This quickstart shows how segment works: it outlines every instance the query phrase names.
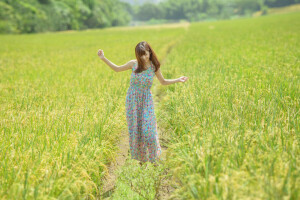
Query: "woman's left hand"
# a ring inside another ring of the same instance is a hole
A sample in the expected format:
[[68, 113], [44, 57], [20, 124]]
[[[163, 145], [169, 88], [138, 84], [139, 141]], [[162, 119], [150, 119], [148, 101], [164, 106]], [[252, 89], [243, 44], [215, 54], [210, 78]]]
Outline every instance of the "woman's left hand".
[[188, 79], [189, 78], [185, 76], [181, 76], [183, 77], [178, 78], [179, 82], [186, 82]]

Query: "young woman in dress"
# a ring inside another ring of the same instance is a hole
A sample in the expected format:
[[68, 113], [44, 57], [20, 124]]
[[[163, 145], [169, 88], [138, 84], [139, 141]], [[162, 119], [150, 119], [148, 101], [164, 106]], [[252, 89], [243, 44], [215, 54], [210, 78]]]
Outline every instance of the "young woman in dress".
[[189, 77], [183, 76], [176, 79], [164, 79], [164, 78], [160, 70], [160, 64], [155, 53], [148, 42], [142, 41], [136, 45], [135, 50], [136, 60], [131, 60], [124, 65], [118, 66], [113, 63], [106, 58], [105, 58], [103, 50], [99, 49], [98, 51], [98, 55], [113, 71], [119, 72], [131, 69], [132, 71], [130, 81], [130, 85], [127, 91], [126, 100], [126, 116], [128, 128], [131, 158], [138, 160], [141, 164], [149, 161], [153, 163], [160, 160], [161, 148], [158, 137], [157, 128], [156, 117], [155, 115], [152, 94], [150, 90], [153, 82], [153, 77], [156, 76], [162, 85], [168, 85], [181, 82], [186, 82]]

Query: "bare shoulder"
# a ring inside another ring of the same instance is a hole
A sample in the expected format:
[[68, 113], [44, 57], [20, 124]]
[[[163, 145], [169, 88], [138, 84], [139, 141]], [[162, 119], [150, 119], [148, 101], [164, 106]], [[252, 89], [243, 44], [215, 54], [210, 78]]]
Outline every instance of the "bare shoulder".
[[159, 67], [155, 73], [156, 76], [159, 81], [163, 86], [165, 82], [165, 79], [162, 74], [160, 69]]
[[137, 63], [137, 60], [130, 60], [128, 63], [130, 64], [131, 68]]
[[160, 68], [159, 67], [155, 73], [156, 74], [161, 74]]
[[130, 60], [129, 62], [133, 63], [137, 62], [137, 60]]
[[130, 61], [134, 64], [138, 63], [137, 62], [137, 60], [135, 59]]

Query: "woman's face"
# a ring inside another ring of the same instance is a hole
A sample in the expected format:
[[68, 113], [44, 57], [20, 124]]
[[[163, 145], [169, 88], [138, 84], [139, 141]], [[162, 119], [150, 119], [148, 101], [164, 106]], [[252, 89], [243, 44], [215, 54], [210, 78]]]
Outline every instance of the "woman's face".
[[150, 52], [146, 50], [146, 53], [145, 54], [141, 56], [141, 59], [146, 63], [149, 61], [150, 57]]

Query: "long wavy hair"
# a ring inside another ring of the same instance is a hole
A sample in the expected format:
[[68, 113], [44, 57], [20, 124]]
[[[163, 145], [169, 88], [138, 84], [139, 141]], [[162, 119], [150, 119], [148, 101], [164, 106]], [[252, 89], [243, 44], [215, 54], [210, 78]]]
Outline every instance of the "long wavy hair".
[[133, 72], [138, 73], [139, 73], [145, 70], [146, 70], [144, 61], [140, 57], [146, 54], [146, 51], [149, 51], [150, 57], [149, 55], [149, 60], [152, 61], [153, 64], [155, 68], [155, 73], [160, 67], [160, 62], [159, 62], [155, 53], [151, 47], [150, 44], [145, 41], [141, 41], [143, 42], [138, 43], [135, 48], [135, 53], [138, 64], [138, 66], [136, 70]]

